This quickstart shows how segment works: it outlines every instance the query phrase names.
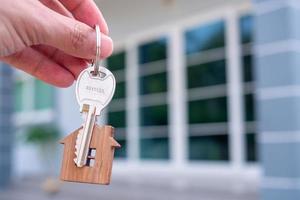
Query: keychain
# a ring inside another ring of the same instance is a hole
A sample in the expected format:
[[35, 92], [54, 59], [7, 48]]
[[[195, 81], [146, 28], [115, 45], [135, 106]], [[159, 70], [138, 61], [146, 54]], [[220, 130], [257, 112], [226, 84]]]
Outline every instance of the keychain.
[[76, 95], [84, 121], [83, 125], [78, 129], [63, 139], [61, 142], [64, 146], [63, 158], [60, 179], [66, 181], [99, 184], [109, 184], [111, 176], [112, 164], [114, 156], [114, 149], [120, 146], [114, 138], [114, 127], [106, 125], [101, 127], [96, 124], [97, 116], [101, 115], [102, 110], [108, 105], [114, 95], [116, 83], [114, 75], [107, 68], [100, 66], [101, 33], [98, 25], [96, 25], [96, 57], [91, 66], [82, 71], [77, 80], [76, 85]]

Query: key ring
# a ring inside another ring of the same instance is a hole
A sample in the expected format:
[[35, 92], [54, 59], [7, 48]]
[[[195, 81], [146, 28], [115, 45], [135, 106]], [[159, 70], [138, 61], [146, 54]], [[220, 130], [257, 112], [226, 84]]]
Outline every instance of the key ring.
[[99, 73], [99, 68], [101, 60], [101, 34], [100, 30], [99, 25], [95, 25], [96, 35], [96, 56], [94, 61], [93, 59], [93, 62], [92, 66], [94, 67], [93, 74], [95, 76], [97, 76]]

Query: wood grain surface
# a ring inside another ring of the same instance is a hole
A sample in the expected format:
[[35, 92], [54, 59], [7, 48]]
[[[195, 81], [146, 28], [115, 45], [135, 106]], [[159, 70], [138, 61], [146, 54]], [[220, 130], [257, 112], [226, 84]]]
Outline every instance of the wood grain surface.
[[114, 138], [114, 128], [110, 126], [105, 126], [101, 127], [95, 124], [94, 127], [91, 140], [90, 147], [91, 148], [96, 150], [95, 161], [93, 166], [77, 167], [74, 161], [75, 155], [75, 147], [76, 139], [80, 129], [82, 129], [82, 127], [78, 129], [69, 135], [60, 142], [64, 145], [64, 151], [60, 178], [64, 181], [79, 182], [83, 183], [102, 184], [109, 185], [111, 177], [112, 166], [114, 155], [114, 149], [120, 146]]

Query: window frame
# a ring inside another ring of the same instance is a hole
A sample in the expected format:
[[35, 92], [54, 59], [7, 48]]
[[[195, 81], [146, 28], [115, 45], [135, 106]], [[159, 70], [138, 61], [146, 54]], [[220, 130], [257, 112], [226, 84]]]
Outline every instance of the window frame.
[[[250, 13], [252, 8], [249, 4], [241, 4], [230, 7], [222, 7], [203, 14], [191, 17], [172, 23], [166, 25], [166, 26], [154, 28], [132, 35], [125, 40], [116, 44], [125, 47], [128, 54], [128, 72], [126, 76], [128, 83], [127, 95], [130, 96], [127, 103], [128, 113], [128, 126], [127, 128], [129, 141], [128, 158], [128, 162], [131, 163], [149, 164], [156, 164], [161, 165], [166, 163], [158, 160], [141, 160], [139, 157], [139, 135], [140, 129], [138, 121], [139, 117], [138, 109], [139, 101], [138, 75], [139, 66], [137, 49], [140, 44], [150, 41], [165, 35], [168, 37], [169, 43], [168, 48], [169, 58], [167, 66], [168, 70], [168, 94], [167, 99], [170, 106], [169, 113], [170, 119], [169, 123], [170, 139], [170, 164], [179, 168], [183, 167], [203, 169], [203, 166], [214, 164], [216, 167], [237, 169], [244, 168], [251, 171], [258, 169], [258, 163], [245, 163], [243, 157], [243, 148], [244, 126], [241, 122], [237, 128], [232, 121], [239, 121], [231, 115], [229, 126], [229, 134], [234, 137], [230, 138], [229, 145], [233, 147], [230, 153], [230, 157], [233, 158], [230, 162], [208, 162], [202, 161], [192, 162], [188, 162], [187, 157], [187, 137], [186, 133], [188, 129], [186, 121], [187, 120], [186, 111], [186, 100], [187, 96], [186, 87], [186, 79], [183, 77], [185, 73], [185, 63], [183, 33], [186, 30], [202, 24], [206, 24], [218, 20], [225, 20], [225, 24], [226, 44], [232, 44], [227, 42], [232, 39], [234, 44], [227, 47], [228, 51], [227, 55], [222, 55], [216, 51], [215, 55], [222, 57], [224, 56], [230, 60], [229, 65], [240, 66], [239, 55], [240, 44], [238, 42], [238, 20], [240, 16]], [[243, 116], [243, 112], [241, 107], [233, 112]], [[240, 105], [242, 104], [241, 96], [236, 95], [234, 98], [238, 101]], [[231, 96], [235, 87], [230, 87], [225, 91], [230, 91]], [[234, 30], [228, 30], [227, 25], [234, 26]], [[193, 94], [194, 98], [200, 98], [196, 94], [196, 89]], [[222, 90], [223, 85], [218, 88], [214, 90]], [[229, 33], [233, 33], [233, 36], [229, 37]], [[179, 97], [175, 101], [174, 97]]]
[[[127, 93], [128, 88], [127, 79], [127, 52], [123, 45], [117, 45], [115, 48], [114, 54], [112, 55], [117, 54], [124, 53], [124, 67], [123, 69], [111, 70], [114, 75], [116, 79], [116, 84], [120, 83], [124, 83], [125, 85], [124, 97], [117, 98], [113, 98], [109, 105], [104, 110], [104, 121], [105, 123], [109, 123], [109, 113], [114, 112], [125, 112], [125, 114], [124, 119], [125, 117], [124, 128], [123, 126], [119, 127], [115, 127], [115, 132], [114, 136], [116, 140], [120, 140], [125, 141], [126, 144], [125, 155], [124, 157], [119, 157], [115, 156], [115, 159], [120, 162], [127, 162], [128, 158], [128, 139], [129, 141], [127, 126], [128, 122], [127, 99], [128, 98]], [[108, 62], [109, 61], [105, 60], [104, 65], [105, 66], [109, 69]], [[117, 149], [116, 148], [115, 152], [119, 150]], [[113, 124], [109, 124], [112, 125], [113, 127]]]
[[[55, 104], [53, 107], [39, 110], [35, 109], [35, 82], [36, 78], [29, 75], [24, 72], [15, 70], [14, 72], [15, 82], [22, 82], [24, 85], [24, 90], [21, 95], [24, 101], [23, 104], [24, 108], [23, 110], [19, 112], [15, 111], [13, 117], [14, 123], [17, 128], [20, 127], [42, 124], [52, 123], [54, 121], [55, 117]], [[54, 88], [53, 95], [53, 100], [55, 101], [56, 92]]]
[[[169, 48], [169, 42], [168, 35], [162, 34], [162, 35], [155, 37], [148, 38], [148, 40], [144, 40], [137, 44], [137, 56], [138, 54], [137, 67], [138, 67], [137, 74], [138, 89], [137, 94], [138, 101], [139, 103], [137, 107], [138, 111], [139, 120], [138, 127], [139, 125], [140, 134], [138, 134], [138, 155], [139, 159], [143, 162], [155, 162], [159, 160], [163, 162], [167, 162], [170, 158], [170, 137], [169, 126], [170, 122], [169, 111], [169, 103], [168, 94], [169, 84], [168, 80], [169, 76], [168, 72]], [[162, 159], [158, 158], [159, 159], [149, 158], [144, 158], [142, 152], [142, 140], [151, 139], [159, 139], [157, 138], [167, 139], [167, 154], [169, 155]], [[167, 120], [166, 124], [162, 125], [142, 125], [142, 115], [141, 110], [150, 107], [154, 107], [157, 106], [166, 106], [167, 112]], [[159, 41], [165, 41], [165, 58], [147, 62], [140, 63], [140, 56], [139, 51], [142, 45], [149, 44]], [[165, 73], [166, 79], [166, 91], [159, 92], [155, 92], [146, 94], [141, 93], [141, 78], [158, 74], [162, 74]], [[157, 132], [164, 132], [161, 134], [152, 135], [141, 133], [144, 132], [150, 132], [154, 130]], [[155, 65], [154, 69], [149, 67]]]
[[[252, 78], [249, 82], [249, 80], [245, 80], [245, 76], [243, 69], [245, 68], [244, 65], [244, 61], [245, 57], [250, 56], [252, 56], [251, 60], [252, 58], [253, 60], [253, 39], [254, 35], [252, 35], [252, 41], [244, 42], [242, 36], [242, 31], [240, 31], [239, 39], [240, 41], [241, 57], [240, 55], [242, 70], [242, 82], [243, 84], [242, 89], [243, 99], [244, 121], [244, 127], [245, 125], [244, 132], [244, 162], [248, 164], [249, 165], [258, 165], [259, 159], [259, 155], [257, 151], [258, 147], [258, 143], [254, 144], [255, 145], [254, 147], [256, 151], [256, 155], [254, 156], [256, 160], [248, 160], [249, 154], [248, 155], [247, 142], [247, 136], [255, 134], [254, 135], [254, 140], [257, 140], [258, 136], [257, 124], [256, 120], [255, 105], [253, 107], [251, 111], [253, 115], [253, 119], [249, 120], [246, 118], [248, 117], [246, 112], [247, 110], [247, 105], [246, 100], [247, 102], [247, 96], [251, 95], [252, 99], [252, 101], [255, 101], [255, 87], [254, 66], [252, 61]], [[253, 18], [253, 14], [249, 13], [244, 13], [238, 17], [239, 26], [241, 26], [241, 22], [244, 17], [248, 17]], [[252, 23], [254, 23], [253, 20], [252, 18]]]

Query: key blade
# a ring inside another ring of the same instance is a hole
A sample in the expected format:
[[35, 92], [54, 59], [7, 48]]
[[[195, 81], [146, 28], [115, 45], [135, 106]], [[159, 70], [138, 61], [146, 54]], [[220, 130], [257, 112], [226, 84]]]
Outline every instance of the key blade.
[[75, 148], [75, 152], [76, 158], [75, 158], [77, 161], [77, 158], [79, 150], [80, 145], [82, 141], [82, 135], [83, 129], [80, 129], [77, 136], [76, 141]]
[[80, 134], [79, 132], [78, 142], [78, 144], [76, 143], [77, 149], [75, 150], [76, 158], [74, 159], [75, 163], [78, 167], [82, 167], [86, 164], [90, 141], [91, 141], [92, 133], [95, 121], [96, 115], [95, 116], [96, 108], [97, 107], [90, 105], [88, 113], [87, 118], [83, 126], [82, 133]]

